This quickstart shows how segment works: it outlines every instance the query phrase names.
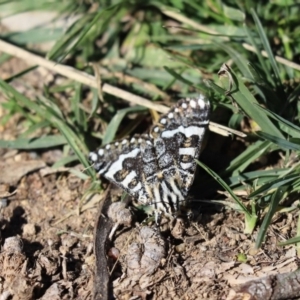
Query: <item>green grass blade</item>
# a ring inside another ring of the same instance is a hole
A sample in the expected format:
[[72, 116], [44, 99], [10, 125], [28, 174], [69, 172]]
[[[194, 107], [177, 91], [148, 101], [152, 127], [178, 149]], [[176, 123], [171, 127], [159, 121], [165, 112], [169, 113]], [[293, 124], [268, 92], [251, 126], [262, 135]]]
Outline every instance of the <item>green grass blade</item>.
[[78, 160], [78, 157], [74, 155], [70, 155], [72, 156], [64, 157], [60, 159], [52, 165], [52, 168], [58, 168], [66, 165], [70, 163], [74, 162]]
[[5, 79], [6, 82], [8, 83], [14, 80], [15, 79], [20, 78], [24, 75], [31, 72], [33, 70], [37, 68], [39, 66], [33, 66], [28, 68], [27, 68], [19, 72], [14, 74], [14, 75], [10, 77]]
[[131, 107], [119, 110], [118, 111], [116, 114], [112, 119], [107, 127], [106, 131], [103, 137], [102, 144], [103, 145], [104, 145], [111, 142], [115, 137], [116, 133], [119, 128], [120, 124], [123, 119], [128, 113], [132, 113], [143, 112], [147, 110], [145, 107], [141, 106], [133, 106], [135, 107]]
[[[83, 180], [88, 180], [90, 176], [89, 176], [84, 173], [79, 171], [80, 170], [74, 169], [70, 169], [70, 173], [72, 173], [78, 177], [79, 178]], [[99, 192], [99, 184], [96, 184], [98, 190]]]
[[60, 135], [57, 135], [53, 136], [47, 136], [36, 138], [31, 138], [27, 139], [23, 138], [19, 138], [15, 140], [0, 140], [0, 148], [21, 149], [27, 150], [36, 149], [46, 149], [48, 148], [61, 146], [67, 143], [67, 142], [64, 136]]
[[211, 176], [227, 191], [238, 204], [243, 212], [249, 217], [251, 217], [251, 214], [246, 207], [238, 198], [231, 189], [225, 182], [222, 178], [217, 175], [216, 173], [201, 162], [197, 160], [196, 161], [199, 166], [200, 166]]
[[174, 70], [167, 67], [164, 67], [165, 70], [173, 76], [173, 77], [181, 82], [185, 83], [188, 86], [193, 86], [199, 90], [205, 92], [203, 93], [208, 93], [209, 91], [208, 87], [204, 84], [195, 84], [191, 81], [185, 78], [178, 73], [174, 71]]
[[[232, 76], [235, 86], [230, 92], [230, 97], [242, 108], [245, 113], [259, 125], [262, 131], [279, 137], [283, 139], [284, 137], [278, 128], [271, 122], [266, 113], [257, 107], [258, 102], [257, 101], [249, 90], [245, 85], [241, 78], [236, 76], [236, 75], [232, 70], [228, 68], [228, 73]], [[229, 86], [229, 79], [230, 78], [226, 77], [228, 86]]]
[[[87, 171], [91, 177], [95, 178], [96, 175], [94, 170], [90, 166], [86, 156], [85, 155], [87, 152], [87, 148], [83, 141], [78, 134], [73, 132], [65, 120], [60, 118], [61, 112], [59, 112], [57, 107], [53, 103], [52, 107], [41, 105], [44, 103], [39, 103], [32, 101], [28, 99], [23, 95], [18, 92], [12, 87], [5, 82], [0, 79], [0, 88], [8, 97], [12, 95], [20, 105], [27, 107], [27, 109], [34, 111], [38, 114], [44, 119], [48, 121], [59, 130], [64, 137], [68, 144], [70, 145], [80, 161], [87, 169]], [[48, 102], [50, 105], [51, 103], [49, 100]]]
[[245, 228], [244, 232], [246, 233], [250, 233], [254, 230], [257, 220], [257, 214], [256, 216], [254, 205], [252, 205], [252, 213], [250, 213], [246, 207], [238, 198], [231, 189], [225, 182], [222, 178], [217, 175], [217, 174], [202, 163], [200, 161], [196, 160], [197, 164], [199, 165], [210, 175], [229, 193], [239, 206], [241, 211], [245, 214]]
[[[264, 78], [263, 82], [267, 82], [273, 86], [275, 86], [274, 80], [273, 79], [269, 71], [267, 60], [263, 57], [258, 44], [256, 38], [249, 28], [246, 25], [245, 30], [246, 28], [247, 35], [251, 45], [255, 48], [255, 52], [257, 57], [259, 61], [259, 65], [262, 70], [263, 70], [263, 74]], [[250, 71], [250, 73], [253, 67], [251, 64]], [[254, 76], [254, 80], [256, 79]], [[261, 82], [261, 80], [258, 81]]]
[[97, 89], [93, 88], [91, 89], [92, 91], [92, 106], [91, 111], [89, 117], [90, 118], [95, 115], [96, 112], [99, 106], [98, 93]]
[[279, 203], [284, 196], [288, 188], [289, 187], [282, 185], [284, 186], [279, 187], [273, 194], [271, 198], [271, 201], [270, 206], [268, 212], [264, 218], [263, 222], [259, 231], [258, 234], [256, 241], [255, 246], [256, 249], [260, 248], [261, 245], [263, 241], [267, 230], [271, 222], [273, 216], [277, 210], [278, 206]]
[[71, 103], [73, 114], [74, 112], [75, 122], [76, 124], [80, 124], [81, 128], [84, 132], [86, 132], [88, 127], [87, 120], [85, 112], [81, 109], [81, 102], [82, 86], [81, 84], [77, 84], [76, 83], [74, 92], [75, 92], [74, 96], [71, 99]]
[[232, 176], [237, 175], [241, 172], [243, 171], [252, 163], [258, 158], [269, 151], [271, 146], [271, 143], [267, 141], [258, 141], [253, 144], [247, 147], [247, 149], [234, 159], [230, 162], [230, 164], [226, 169], [226, 174], [232, 174]]
[[272, 181], [267, 183], [259, 188], [248, 196], [249, 198], [253, 198], [258, 196], [261, 194], [266, 193], [271, 190], [275, 189], [280, 188], [285, 185], [289, 184], [294, 181], [298, 179], [299, 179], [299, 174], [291, 174], [287, 175], [282, 178], [278, 178]]
[[36, 123], [28, 128], [24, 133], [20, 134], [18, 138], [25, 138], [29, 136], [35, 132], [36, 131], [40, 130], [44, 128], [48, 128], [50, 125], [50, 124], [47, 120], [45, 121], [38, 121], [38, 123]]
[[[118, 4], [105, 9], [98, 12], [90, 22], [91, 14], [84, 15], [73, 27], [71, 31], [68, 35], [64, 35], [61, 40], [58, 41], [48, 54], [46, 58], [53, 59], [60, 57], [59, 61], [61, 61], [68, 55], [69, 55], [72, 49], [76, 49], [79, 44], [83, 41], [90, 30], [95, 26], [102, 27], [102, 30], [104, 30], [108, 24], [108, 23], [116, 13], [117, 9], [121, 6]], [[99, 25], [99, 19], [102, 22]], [[70, 49], [66, 48], [70, 45]]]
[[254, 9], [251, 9], [252, 16], [254, 20], [263, 45], [266, 52], [267, 52], [269, 61], [270, 61], [276, 80], [276, 85], [282, 87], [280, 79], [279, 70], [274, 56], [270, 45], [264, 30], [260, 21]]
[[300, 96], [300, 83], [291, 93], [288, 97], [288, 102], [290, 103], [294, 101], [298, 101], [298, 100]]
[[281, 129], [293, 137], [299, 138], [300, 136], [300, 127], [291, 122], [290, 122], [277, 114], [268, 109], [258, 105], [258, 107], [262, 110], [269, 116], [273, 119], [277, 121]]
[[278, 243], [279, 246], [287, 246], [293, 244], [300, 243], [300, 236], [298, 236], [287, 240], [283, 242]]
[[6, 40], [8, 40], [14, 43], [20, 44], [24, 44], [33, 43], [31, 44], [43, 43], [57, 40], [62, 34], [63, 32], [63, 28], [54, 28], [51, 30], [51, 34], [49, 34], [49, 28], [35, 28], [31, 29], [27, 30], [29, 31], [21, 32], [17, 32], [9, 33], [4, 36]]
[[271, 181], [272, 180], [277, 179], [278, 177], [286, 175], [286, 173], [291, 169], [285, 168], [280, 169], [263, 170], [248, 172], [242, 173], [236, 176], [229, 177], [227, 181], [229, 182], [231, 187], [235, 186], [240, 185], [245, 182], [252, 182], [255, 180], [256, 185], [260, 186], [261, 185]]
[[[267, 133], [261, 132], [257, 132], [256, 134], [260, 137], [264, 139], [272, 142], [280, 147], [280, 148], [285, 149], [291, 150], [300, 151], [300, 143], [295, 143], [285, 140], [287, 139], [282, 139]], [[297, 139], [293, 139], [296, 141], [297, 141]]]
[[248, 66], [248, 62], [245, 57], [240, 51], [236, 51], [233, 47], [230, 46], [230, 44], [224, 43], [216, 43], [220, 48], [221, 49], [227, 52], [234, 61], [240, 70], [242, 74], [246, 77], [251, 77], [251, 74]]

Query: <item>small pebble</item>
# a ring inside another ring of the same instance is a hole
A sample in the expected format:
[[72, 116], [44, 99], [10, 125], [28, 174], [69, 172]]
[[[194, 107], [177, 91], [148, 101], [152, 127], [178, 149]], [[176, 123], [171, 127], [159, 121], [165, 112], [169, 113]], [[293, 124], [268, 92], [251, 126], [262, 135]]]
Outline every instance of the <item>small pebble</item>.
[[119, 249], [118, 249], [114, 247], [113, 247], [109, 249], [108, 254], [109, 257], [116, 261], [119, 257], [120, 256], [120, 252]]
[[33, 224], [25, 224], [23, 227], [23, 234], [28, 236], [32, 236], [36, 235], [36, 226]]
[[175, 251], [178, 253], [183, 253], [185, 250], [185, 243], [182, 243], [180, 244], [175, 247]]
[[18, 237], [14, 236], [12, 237], [6, 238], [3, 246], [3, 250], [6, 251], [13, 253], [21, 253], [23, 248], [23, 243], [21, 239]]
[[8, 205], [8, 199], [7, 198], [4, 198], [0, 199], [0, 209], [3, 208], [7, 207]]

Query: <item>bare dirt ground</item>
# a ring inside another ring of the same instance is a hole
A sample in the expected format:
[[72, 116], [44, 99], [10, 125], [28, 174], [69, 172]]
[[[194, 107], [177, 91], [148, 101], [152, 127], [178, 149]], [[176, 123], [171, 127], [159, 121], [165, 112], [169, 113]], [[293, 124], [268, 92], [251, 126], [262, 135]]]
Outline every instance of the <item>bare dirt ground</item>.
[[[81, 203], [82, 197], [90, 182], [84, 182], [65, 170], [53, 170], [49, 167], [63, 155], [60, 149], [53, 149], [46, 151], [19, 151], [0, 148], [1, 159], [0, 196], [1, 251], [0, 256], [0, 299], [92, 299], [95, 260], [93, 252], [93, 235], [99, 202], [104, 199], [102, 195], [95, 196], [90, 203]], [[109, 258], [113, 271], [111, 277], [114, 292], [116, 299], [226, 299], [233, 287], [244, 282], [269, 275], [290, 272], [296, 270], [299, 264], [295, 246], [278, 247], [277, 243], [296, 235], [297, 216], [291, 213], [277, 215], [267, 234], [265, 242], [260, 250], [254, 251], [256, 231], [250, 236], [244, 234], [244, 216], [236, 212], [207, 204], [200, 204], [194, 211], [192, 220], [178, 220], [171, 226], [158, 230], [149, 222], [141, 225], [141, 218], [137, 217], [130, 227], [121, 227], [115, 234]], [[22, 131], [20, 116], [16, 115], [5, 124], [0, 126], [0, 139], [15, 139]], [[22, 79], [35, 87], [37, 92], [45, 82], [49, 75], [40, 70], [36, 70]], [[26, 67], [21, 61], [12, 60], [1, 66], [1, 77], [6, 78]], [[217, 137], [211, 137], [207, 147], [217, 148], [215, 143], [221, 143]], [[14, 81], [14, 86], [24, 93], [29, 93], [20, 82]], [[0, 106], [0, 118], [4, 118], [7, 112]], [[196, 191], [197, 198], [202, 198], [201, 192]], [[1, 95], [1, 102], [5, 101]]]

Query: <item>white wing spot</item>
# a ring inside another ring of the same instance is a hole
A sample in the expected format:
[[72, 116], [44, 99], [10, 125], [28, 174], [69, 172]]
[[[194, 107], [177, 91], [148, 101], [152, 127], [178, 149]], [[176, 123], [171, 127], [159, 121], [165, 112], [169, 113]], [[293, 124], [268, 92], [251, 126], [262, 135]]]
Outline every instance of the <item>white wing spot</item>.
[[183, 109], [186, 109], [188, 107], [186, 103], [182, 103], [182, 105], [181, 105]]
[[103, 156], [104, 154], [104, 150], [103, 149], [99, 149], [98, 154], [100, 155], [98, 156]]
[[107, 144], [105, 148], [108, 150], [112, 147], [108, 144], [108, 146]]
[[167, 122], [165, 118], [162, 118], [160, 121], [161, 124], [166, 124], [166, 122]]
[[132, 138], [130, 142], [133, 143], [135, 143], [136, 139], [134, 138]]
[[[186, 137], [190, 137], [193, 135], [202, 136], [205, 130], [205, 128], [196, 126], [190, 126], [187, 128], [186, 128], [181, 125], [177, 129], [171, 130], [167, 130], [162, 133], [162, 138], [169, 138], [173, 137], [176, 133], [181, 133], [185, 134]], [[207, 121], [203, 121], [205, 122], [201, 122], [201, 124], [206, 124], [209, 122]]]
[[171, 119], [175, 116], [174, 115], [173, 113], [169, 113], [168, 116], [169, 119]]
[[95, 160], [96, 162], [98, 157], [96, 153], [92, 152], [89, 154], [89, 158], [93, 161], [95, 162]]
[[156, 127], [152, 130], [154, 130], [154, 132], [158, 133], [159, 132], [159, 128], [157, 127]]
[[201, 98], [198, 99], [198, 104], [200, 108], [200, 109], [204, 109], [206, 105], [205, 101]]
[[185, 163], [181, 162], [180, 164], [183, 170], [184, 168], [184, 170], [188, 169], [192, 167], [192, 163]]
[[196, 108], [197, 104], [195, 100], [191, 100], [190, 103], [190, 105], [192, 108]]
[[115, 142], [115, 146], [118, 146], [119, 144], [119, 142]]
[[128, 143], [127, 139], [124, 139], [122, 142], [123, 146], [124, 145]]
[[194, 157], [195, 155], [196, 149], [194, 147], [191, 147], [187, 148], [179, 148], [179, 155], [189, 155]]

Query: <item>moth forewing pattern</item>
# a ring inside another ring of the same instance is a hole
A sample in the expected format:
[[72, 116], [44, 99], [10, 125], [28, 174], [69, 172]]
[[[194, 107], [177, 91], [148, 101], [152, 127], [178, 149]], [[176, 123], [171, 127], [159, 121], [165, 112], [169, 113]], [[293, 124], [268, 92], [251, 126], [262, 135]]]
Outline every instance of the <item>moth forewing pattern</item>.
[[197, 98], [189, 98], [180, 100], [171, 108], [167, 114], [162, 115], [157, 123], [150, 130], [149, 134], [135, 135], [130, 139], [126, 139], [108, 144], [89, 154], [90, 161], [98, 173], [117, 185], [123, 189], [140, 203], [144, 205], [149, 205], [156, 214], [176, 215], [186, 203], [186, 198], [195, 176], [196, 164], [195, 160], [199, 157], [200, 151], [203, 144], [203, 138], [209, 122], [210, 104], [202, 94]]

